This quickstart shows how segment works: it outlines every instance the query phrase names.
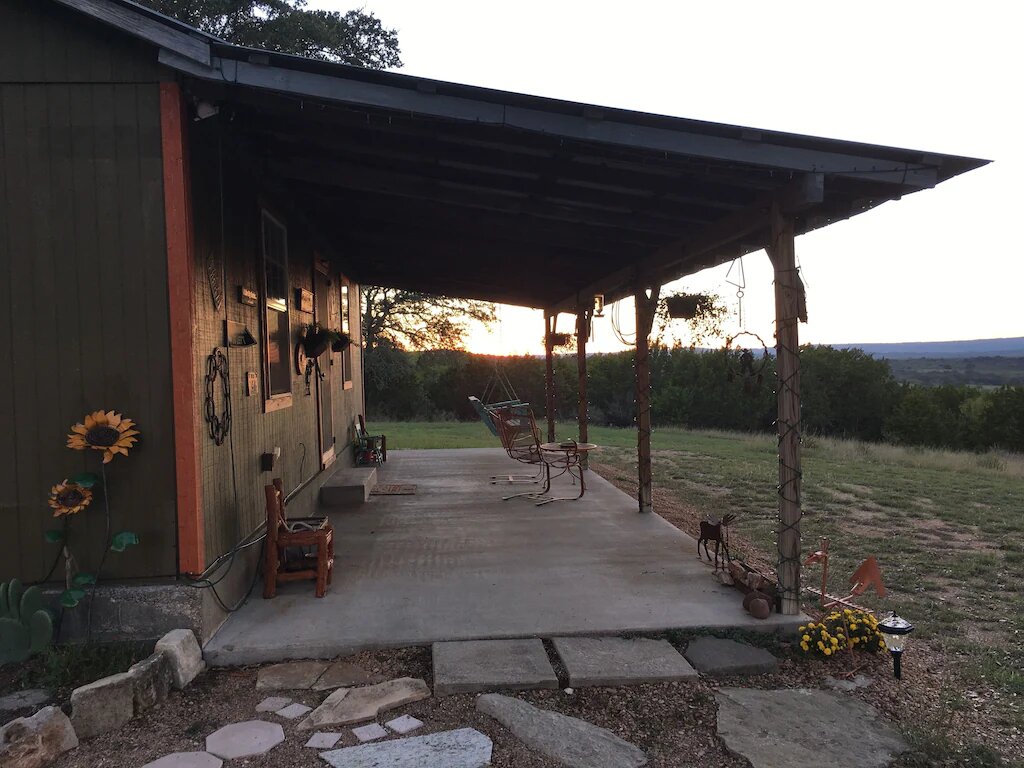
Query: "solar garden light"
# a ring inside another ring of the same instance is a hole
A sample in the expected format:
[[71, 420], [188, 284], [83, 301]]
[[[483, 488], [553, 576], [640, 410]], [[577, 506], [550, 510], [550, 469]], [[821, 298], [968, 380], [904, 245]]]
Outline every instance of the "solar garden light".
[[907, 636], [914, 630], [914, 626], [907, 620], [893, 613], [890, 617], [878, 623], [877, 628], [882, 635], [886, 646], [892, 655], [893, 659], [894, 677], [901, 680], [901, 656], [907, 641]]

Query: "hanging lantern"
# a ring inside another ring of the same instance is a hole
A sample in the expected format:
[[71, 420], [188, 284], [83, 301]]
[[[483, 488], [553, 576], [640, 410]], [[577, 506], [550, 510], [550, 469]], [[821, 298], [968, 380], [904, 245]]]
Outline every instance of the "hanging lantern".
[[595, 294], [593, 298], [594, 302], [593, 307], [593, 317], [598, 318], [604, 318], [604, 312], [605, 302], [603, 294]]

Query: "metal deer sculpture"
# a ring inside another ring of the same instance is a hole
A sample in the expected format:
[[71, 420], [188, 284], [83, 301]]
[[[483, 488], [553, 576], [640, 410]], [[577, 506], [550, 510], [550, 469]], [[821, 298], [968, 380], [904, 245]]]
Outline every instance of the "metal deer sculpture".
[[722, 564], [723, 569], [731, 559], [728, 547], [728, 527], [735, 521], [736, 516], [730, 513], [724, 515], [720, 521], [700, 521], [700, 536], [697, 543], [697, 552], [699, 558], [701, 545], [703, 545], [705, 554], [710, 563], [712, 559], [708, 549], [708, 542], [714, 542], [715, 554], [713, 561], [716, 572], [719, 567], [719, 559], [720, 549], [724, 553]]
[[827, 589], [829, 570], [829, 548], [830, 542], [828, 538], [822, 536], [820, 549], [812, 554], [805, 560], [804, 565], [808, 566], [820, 563], [823, 568], [820, 598], [820, 604], [823, 611], [838, 605], [865, 610], [851, 601], [855, 597], [862, 595], [870, 588], [874, 589], [879, 597], [885, 597], [886, 591], [879, 566], [875, 557], [871, 555], [863, 561], [850, 579], [851, 591], [849, 595], [844, 597], [838, 597], [828, 594]]

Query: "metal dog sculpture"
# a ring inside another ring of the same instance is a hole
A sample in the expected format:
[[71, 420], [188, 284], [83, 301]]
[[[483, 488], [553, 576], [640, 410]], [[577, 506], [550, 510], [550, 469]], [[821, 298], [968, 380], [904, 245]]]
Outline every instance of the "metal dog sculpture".
[[697, 542], [697, 552], [699, 558], [701, 545], [703, 545], [705, 554], [710, 563], [712, 559], [708, 549], [708, 542], [714, 542], [715, 548], [714, 567], [717, 572], [719, 565], [719, 558], [720, 550], [724, 551], [722, 565], [723, 569], [726, 563], [731, 562], [728, 546], [728, 527], [735, 521], [736, 516], [730, 513], [723, 516], [720, 521], [700, 521], [700, 536]]

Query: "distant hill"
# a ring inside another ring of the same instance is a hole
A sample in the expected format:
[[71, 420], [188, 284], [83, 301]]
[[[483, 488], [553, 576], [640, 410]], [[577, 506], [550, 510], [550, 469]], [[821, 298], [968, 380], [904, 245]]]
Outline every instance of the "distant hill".
[[913, 342], [866, 344], [831, 344], [832, 347], [842, 349], [860, 349], [876, 358], [897, 359], [926, 358], [930, 359], [988, 357], [1024, 357], [1024, 337], [1009, 338], [932, 342]]

